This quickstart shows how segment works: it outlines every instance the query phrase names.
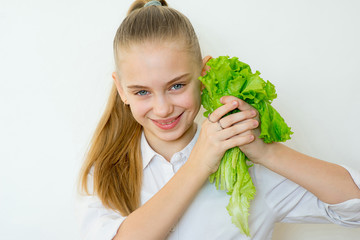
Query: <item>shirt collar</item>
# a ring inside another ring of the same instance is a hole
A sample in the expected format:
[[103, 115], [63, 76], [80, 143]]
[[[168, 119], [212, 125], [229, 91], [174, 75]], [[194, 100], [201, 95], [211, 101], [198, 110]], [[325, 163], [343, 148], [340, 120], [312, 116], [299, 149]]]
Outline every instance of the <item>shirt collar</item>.
[[143, 165], [143, 169], [145, 169], [145, 168], [149, 163], [157, 154], [150, 146], [147, 141], [143, 130], [141, 137], [141, 152]]
[[[143, 130], [141, 137], [141, 153], [142, 157], [143, 169], [145, 169], [145, 168], [156, 155], [160, 155], [154, 151], [150, 146], [147, 141]], [[181, 155], [182, 154], [187, 160], [196, 142], [200, 132], [200, 127], [198, 126], [195, 134], [193, 138], [185, 148], [180, 151]]]

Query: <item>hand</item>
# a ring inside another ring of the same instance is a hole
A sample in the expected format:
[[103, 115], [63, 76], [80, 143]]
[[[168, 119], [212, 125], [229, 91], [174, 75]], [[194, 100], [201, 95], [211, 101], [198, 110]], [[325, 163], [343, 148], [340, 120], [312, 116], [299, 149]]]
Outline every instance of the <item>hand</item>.
[[[244, 121], [238, 122], [235, 124], [247, 124], [249, 121], [254, 127], [240, 134], [239, 133], [239, 137], [244, 136], [254, 136], [254, 141], [249, 142], [248, 144], [238, 145], [241, 151], [245, 153], [245, 154], [252, 162], [260, 164], [267, 159], [271, 148], [274, 144], [266, 144], [263, 140], [259, 138], [260, 134], [260, 120], [259, 115], [256, 109], [249, 104], [244, 101], [232, 96], [226, 96], [221, 98], [221, 103], [227, 104], [233, 101], [238, 101], [238, 109], [243, 112], [247, 111], [248, 112], [253, 112], [252, 117], [248, 118]], [[224, 122], [224, 126], [230, 126], [235, 123], [225, 123]], [[221, 120], [222, 125], [225, 119], [225, 118]], [[235, 113], [234, 116], [241, 113]]]
[[[222, 102], [224, 105], [215, 110], [202, 125], [201, 131], [197, 142], [190, 156], [189, 160], [199, 162], [202, 167], [205, 167], [209, 174], [209, 175], [217, 170], [221, 159], [226, 150], [235, 147], [243, 146], [253, 141], [255, 137], [252, 131], [254, 129], [259, 125], [257, 120], [252, 119], [258, 115], [256, 111], [249, 105], [237, 98], [228, 96], [222, 98]], [[240, 112], [223, 117], [225, 114], [237, 108], [242, 111]]]

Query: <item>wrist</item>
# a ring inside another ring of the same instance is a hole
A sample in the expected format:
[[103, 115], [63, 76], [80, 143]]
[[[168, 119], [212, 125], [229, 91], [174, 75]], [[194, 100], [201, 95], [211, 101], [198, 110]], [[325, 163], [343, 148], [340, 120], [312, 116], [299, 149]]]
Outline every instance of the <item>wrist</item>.
[[271, 143], [265, 144], [265, 145], [263, 153], [258, 160], [257, 163], [266, 167], [269, 168], [277, 158], [277, 157], [282, 146], [282, 144], [277, 142], [273, 142], [275, 143]]
[[213, 170], [204, 163], [202, 161], [198, 161], [201, 159], [194, 159], [190, 156], [187, 162], [185, 163], [186, 167], [190, 169], [192, 173], [197, 175], [200, 178], [206, 180], [213, 172]]

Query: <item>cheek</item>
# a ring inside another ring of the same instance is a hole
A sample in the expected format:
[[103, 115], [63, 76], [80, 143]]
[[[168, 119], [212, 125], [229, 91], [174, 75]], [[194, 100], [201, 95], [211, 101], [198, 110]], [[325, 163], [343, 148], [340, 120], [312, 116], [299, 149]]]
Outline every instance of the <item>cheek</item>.
[[135, 119], [139, 122], [141, 122], [141, 120], [147, 113], [150, 109], [149, 103], [145, 101], [140, 101], [142, 102], [136, 101], [131, 101], [130, 104], [130, 108], [133, 115]]
[[200, 107], [201, 102], [200, 91], [197, 89], [193, 89], [192, 91], [188, 91], [188, 93], [184, 95], [180, 101], [181, 101], [181, 105], [185, 108], [193, 108], [196, 112]]

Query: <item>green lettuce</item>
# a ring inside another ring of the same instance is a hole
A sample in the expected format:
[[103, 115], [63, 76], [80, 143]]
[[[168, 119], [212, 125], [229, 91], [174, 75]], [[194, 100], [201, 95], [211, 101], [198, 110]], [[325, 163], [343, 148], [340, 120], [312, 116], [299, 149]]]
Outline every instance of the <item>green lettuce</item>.
[[[232, 95], [245, 101], [258, 110], [261, 124], [260, 127], [261, 132], [259, 137], [266, 143], [277, 142], [283, 142], [289, 139], [291, 134], [293, 133], [280, 115], [271, 105], [272, 102], [277, 96], [274, 85], [270, 82], [262, 79], [259, 71], [252, 73], [249, 65], [238, 60], [237, 57], [220, 56], [220, 57], [210, 59], [207, 64], [210, 68], [206, 75], [198, 78], [205, 86], [201, 96], [202, 104], [205, 109], [204, 116], [206, 117], [216, 109], [223, 105], [220, 101], [220, 97]], [[215, 182], [217, 189], [226, 190], [229, 195], [231, 195], [227, 209], [229, 214], [232, 218], [232, 222], [240, 229], [241, 233], [250, 236], [248, 221], [250, 202], [256, 194], [256, 190], [248, 170], [252, 165], [248, 163], [250, 161], [238, 147], [236, 147], [226, 151], [221, 160], [218, 170], [208, 178], [211, 183]], [[237, 109], [228, 113], [231, 114], [240, 111]]]

